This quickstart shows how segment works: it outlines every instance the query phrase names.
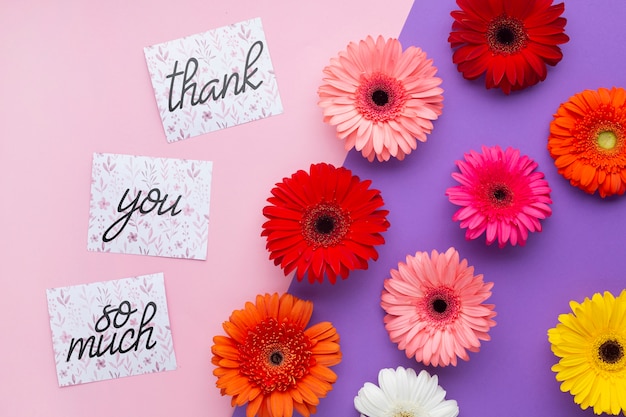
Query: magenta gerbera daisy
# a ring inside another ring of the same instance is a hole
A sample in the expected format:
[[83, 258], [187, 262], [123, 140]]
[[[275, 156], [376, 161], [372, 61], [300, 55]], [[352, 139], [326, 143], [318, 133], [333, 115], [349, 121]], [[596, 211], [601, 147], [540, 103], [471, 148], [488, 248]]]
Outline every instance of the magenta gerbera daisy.
[[542, 172], [536, 171], [538, 164], [527, 156], [521, 155], [519, 150], [510, 147], [503, 151], [499, 146], [490, 147], [482, 146], [482, 154], [472, 150], [464, 155], [465, 161], [455, 161], [460, 171], [451, 175], [460, 185], [448, 188], [446, 194], [452, 203], [462, 207], [453, 216], [453, 221], [460, 221], [460, 227], [466, 229], [467, 240], [475, 239], [486, 232], [486, 243], [490, 245], [497, 240], [500, 248], [508, 244], [524, 246], [530, 232], [539, 232], [543, 229], [540, 221], [550, 216], [552, 212], [550, 205], [552, 201], [550, 195], [551, 190]]
[[437, 69], [420, 48], [412, 46], [403, 51], [398, 39], [385, 39], [380, 35], [375, 41], [371, 36], [357, 43], [351, 42], [345, 51], [340, 52], [323, 71], [325, 75], [324, 82], [319, 88], [319, 105], [323, 110], [324, 122], [336, 126], [338, 139], [345, 139], [346, 151], [354, 148], [370, 161], [376, 158], [380, 161], [386, 161], [393, 157], [401, 160], [417, 147], [417, 140], [425, 142], [433, 127], [433, 122], [441, 114], [443, 97], [440, 85], [442, 80], [435, 76]]
[[399, 349], [404, 350], [407, 356], [427, 365], [440, 366], [457, 365], [457, 358], [469, 360], [468, 352], [478, 352], [482, 341], [491, 340], [488, 332], [495, 324], [494, 304], [483, 304], [491, 295], [492, 283], [484, 283], [482, 275], [474, 275], [474, 269], [464, 258], [461, 262], [459, 254], [454, 248], [449, 248], [444, 254], [433, 250], [430, 255], [426, 252], [418, 252], [413, 256], [406, 256], [406, 263], [400, 262], [397, 270], [391, 270], [391, 278], [385, 280], [380, 304], [387, 314], [383, 320], [392, 342], [397, 343]]

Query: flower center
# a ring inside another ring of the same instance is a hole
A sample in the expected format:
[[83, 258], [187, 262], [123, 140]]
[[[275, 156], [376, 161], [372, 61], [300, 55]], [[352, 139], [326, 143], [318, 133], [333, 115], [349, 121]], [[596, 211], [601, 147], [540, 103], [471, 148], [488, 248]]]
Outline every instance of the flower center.
[[381, 90], [377, 90], [372, 93], [372, 100], [375, 104], [379, 106], [383, 106], [389, 102], [389, 96], [386, 91]]
[[270, 354], [269, 360], [273, 365], [277, 366], [281, 365], [284, 360], [284, 356], [283, 355], [280, 351], [275, 351]]
[[607, 340], [598, 347], [598, 352], [599, 359], [608, 364], [613, 364], [617, 362], [624, 357], [624, 350], [617, 340]]
[[390, 417], [419, 417], [426, 416], [430, 415], [418, 402], [409, 400], [397, 400], [395, 406], [383, 415]]
[[614, 132], [610, 131], [603, 131], [598, 134], [597, 141], [598, 145], [603, 149], [608, 150], [615, 148], [617, 141], [617, 137]]
[[500, 15], [490, 22], [486, 31], [487, 43], [492, 52], [499, 54], [514, 54], [526, 46], [528, 39], [528, 35], [525, 29], [522, 21], [516, 18], [504, 15]]
[[334, 246], [340, 243], [349, 231], [351, 222], [349, 216], [339, 205], [330, 203], [320, 203], [305, 210], [302, 220], [302, 234], [307, 244], [314, 247], [325, 247]]
[[626, 366], [625, 345], [625, 341], [621, 336], [614, 334], [604, 334], [597, 338], [591, 347], [591, 358], [599, 370], [610, 372], [615, 372], [623, 370]]
[[580, 154], [586, 158], [585, 162], [597, 168], [619, 173], [623, 168], [625, 161], [624, 148], [626, 141], [626, 127], [623, 112], [610, 105], [602, 104], [592, 111], [587, 112], [584, 117], [578, 119], [571, 131], [573, 139], [572, 143], [573, 151]]
[[359, 86], [355, 92], [355, 106], [358, 112], [367, 120], [378, 122], [384, 122], [395, 118], [398, 114], [402, 112], [409, 97], [403, 83], [397, 79], [383, 73], [378, 72], [361, 77]]
[[452, 288], [443, 286], [428, 290], [422, 300], [422, 306], [418, 309], [425, 313], [425, 318], [432, 325], [438, 327], [443, 327], [457, 319], [460, 311], [460, 300]]
[[497, 41], [501, 44], [509, 45], [513, 43], [515, 39], [515, 34], [513, 30], [509, 27], [499, 27], [495, 35]]
[[277, 390], [283, 392], [296, 386], [298, 381], [309, 373], [310, 368], [316, 364], [311, 351], [312, 344], [300, 325], [287, 321], [279, 322], [274, 318], [268, 318], [249, 331], [243, 343], [238, 347], [240, 356], [240, 373], [267, 394]]
[[314, 227], [317, 232], [323, 234], [331, 234], [335, 227], [335, 222], [332, 216], [323, 215], [316, 219]]
[[493, 183], [489, 188], [488, 193], [488, 197], [491, 203], [495, 206], [499, 208], [507, 207], [511, 205], [513, 201], [513, 192], [507, 184], [501, 183]]
[[442, 299], [435, 299], [433, 302], [432, 306], [434, 310], [438, 313], [444, 313], [448, 306], [447, 305], [446, 301]]

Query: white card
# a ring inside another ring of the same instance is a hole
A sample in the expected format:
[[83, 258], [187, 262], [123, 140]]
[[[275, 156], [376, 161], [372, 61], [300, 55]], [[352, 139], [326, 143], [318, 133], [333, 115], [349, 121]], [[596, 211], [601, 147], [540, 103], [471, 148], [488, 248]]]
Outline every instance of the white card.
[[172, 142], [279, 114], [283, 111], [275, 76], [260, 18], [250, 20], [226, 26], [198, 34], [143, 48], [167, 142]]
[[90, 209], [88, 235], [88, 250], [93, 251], [122, 253], [205, 260], [207, 254], [210, 193], [212, 170], [212, 161], [187, 160], [114, 154], [94, 153], [93, 159]]
[[47, 295], [53, 346], [59, 386], [65, 386], [136, 375], [177, 369], [169, 321], [163, 274], [154, 274], [112, 281], [49, 289]]

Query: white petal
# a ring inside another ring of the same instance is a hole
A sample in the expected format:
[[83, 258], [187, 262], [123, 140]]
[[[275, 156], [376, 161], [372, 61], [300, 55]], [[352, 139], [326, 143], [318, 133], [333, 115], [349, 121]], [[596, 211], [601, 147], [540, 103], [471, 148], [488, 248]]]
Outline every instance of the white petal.
[[362, 414], [372, 417], [381, 417], [384, 415], [385, 411], [389, 409], [389, 404], [386, 395], [380, 388], [373, 384], [368, 382], [359, 390], [357, 397], [355, 397], [354, 402], [355, 408]]

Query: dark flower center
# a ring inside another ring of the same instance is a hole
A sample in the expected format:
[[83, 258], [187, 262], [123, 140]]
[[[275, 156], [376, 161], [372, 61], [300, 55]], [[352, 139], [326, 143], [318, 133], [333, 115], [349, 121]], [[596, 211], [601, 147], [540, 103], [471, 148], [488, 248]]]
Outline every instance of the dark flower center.
[[618, 341], [614, 340], [607, 340], [603, 343], [602, 343], [598, 349], [598, 355], [602, 361], [609, 364], [613, 364], [621, 360], [624, 356], [624, 349]]
[[521, 49], [525, 47], [529, 38], [525, 28], [523, 22], [517, 18], [504, 15], [501, 15], [492, 20], [488, 25], [486, 33], [487, 43], [492, 52], [500, 54], [512, 54], [516, 53]]
[[282, 364], [284, 359], [284, 358], [283, 354], [279, 351], [274, 351], [276, 352], [272, 352], [269, 359], [272, 364], [278, 366]]
[[378, 106], [382, 106], [386, 105], [389, 101], [389, 97], [388, 93], [382, 90], [378, 89], [379, 90], [375, 90], [372, 94], [372, 99], [374, 103]]
[[513, 202], [513, 192], [507, 184], [497, 183], [490, 186], [487, 192], [488, 199], [491, 205], [498, 208], [502, 208], [509, 207]]
[[375, 122], [386, 122], [398, 116], [404, 110], [406, 102], [410, 98], [402, 81], [384, 73], [378, 72], [377, 73], [362, 75], [359, 81], [359, 85], [355, 92], [355, 106], [358, 112], [367, 120]]
[[496, 200], [501, 201], [505, 200], [507, 198], [508, 194], [508, 190], [503, 187], [497, 187], [493, 192], [493, 196]]
[[350, 229], [351, 222], [348, 214], [336, 203], [327, 203], [323, 202], [309, 208], [303, 213], [302, 222], [302, 234], [305, 241], [309, 246], [318, 247], [325, 247], [334, 246], [342, 242], [342, 241]]
[[258, 387], [266, 394], [276, 391], [286, 391], [296, 386], [299, 380], [308, 374], [310, 369], [315, 363], [312, 351], [312, 343], [304, 332], [302, 326], [289, 321], [278, 322], [275, 318], [269, 318], [249, 330], [245, 340], [239, 346], [239, 372], [253, 384]]
[[498, 42], [502, 44], [508, 45], [512, 44], [515, 40], [515, 34], [513, 30], [509, 27], [504, 26], [506, 27], [502, 27], [497, 30], [495, 35]]
[[315, 220], [315, 228], [318, 233], [324, 234], [328, 234], [332, 233], [335, 227], [335, 222], [332, 216], [323, 215]]
[[446, 310], [448, 306], [446, 301], [442, 299], [435, 299], [432, 305], [434, 310], [438, 313], [444, 313]]
[[460, 313], [461, 307], [461, 303], [459, 297], [452, 288], [445, 286], [433, 288], [425, 293], [418, 307], [418, 314], [423, 314], [422, 319], [427, 321], [432, 327], [442, 328], [455, 321]]

